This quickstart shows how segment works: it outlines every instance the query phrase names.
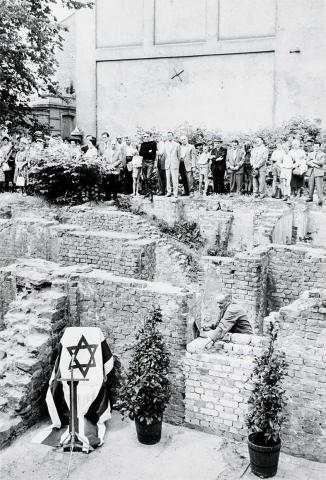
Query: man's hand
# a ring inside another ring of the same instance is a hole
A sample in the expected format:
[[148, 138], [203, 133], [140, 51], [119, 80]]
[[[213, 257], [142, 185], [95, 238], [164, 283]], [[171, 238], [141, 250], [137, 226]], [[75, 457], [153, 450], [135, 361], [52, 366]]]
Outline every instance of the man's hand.
[[211, 338], [210, 337], [205, 345], [205, 350], [210, 350], [213, 346], [214, 344]]

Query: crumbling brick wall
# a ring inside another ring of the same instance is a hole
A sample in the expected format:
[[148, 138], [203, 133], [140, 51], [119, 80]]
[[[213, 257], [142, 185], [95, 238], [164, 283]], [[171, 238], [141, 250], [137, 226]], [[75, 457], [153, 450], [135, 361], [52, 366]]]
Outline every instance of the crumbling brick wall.
[[268, 311], [278, 310], [281, 307], [288, 304], [297, 299], [301, 292], [309, 289], [318, 288], [326, 288], [326, 254], [324, 250], [311, 248], [308, 246], [279, 246], [275, 245], [269, 251], [268, 277], [267, 281], [268, 285], [267, 293]]
[[[285, 352], [288, 368], [288, 375], [285, 379], [284, 387], [289, 401], [285, 411], [287, 420], [283, 429], [283, 448], [288, 453], [319, 461], [326, 462], [326, 452], [324, 446], [326, 430], [326, 360], [325, 356], [326, 340], [326, 290], [312, 290], [301, 295], [299, 299], [275, 312], [265, 319], [264, 324], [277, 320], [280, 325], [278, 347]], [[245, 424], [248, 400], [252, 387], [250, 380], [254, 355], [261, 353], [267, 339], [251, 335], [232, 334], [230, 342], [219, 341], [211, 352], [196, 354], [187, 353], [185, 361], [186, 393], [186, 423], [212, 433], [225, 435], [239, 441], [244, 440], [248, 434]]]
[[130, 346], [134, 342], [136, 333], [146, 316], [150, 315], [154, 305], [159, 305], [162, 311], [163, 322], [160, 328], [166, 342], [171, 355], [171, 378], [172, 396], [165, 416], [170, 422], [180, 424], [184, 419], [184, 383], [183, 364], [186, 343], [195, 317], [194, 299], [192, 292], [161, 283], [152, 283], [123, 278], [117, 278], [109, 273], [92, 271], [84, 274], [79, 274], [78, 283], [78, 289], [74, 292], [78, 299], [79, 324], [85, 326], [99, 326], [112, 343], [112, 350], [126, 369], [130, 358]]
[[238, 441], [244, 440], [247, 434], [244, 422], [248, 399], [252, 388], [249, 379], [253, 366], [253, 356], [259, 353], [263, 339], [253, 335], [232, 334], [230, 343], [222, 341], [217, 342], [213, 352], [194, 354], [187, 353], [185, 361], [186, 391], [186, 423], [208, 432], [233, 438]]
[[288, 375], [285, 380], [284, 385], [288, 399], [286, 414], [287, 419], [283, 431], [284, 450], [292, 454], [319, 461], [326, 462], [325, 438], [326, 434], [326, 355], [326, 290], [313, 289], [302, 294], [297, 300], [275, 312], [265, 319], [265, 326], [270, 320], [278, 322], [280, 327], [278, 343], [278, 347], [285, 352], [288, 365]]
[[16, 218], [0, 221], [0, 266], [8, 264], [20, 257], [29, 258], [40, 258], [64, 264], [87, 263], [101, 269], [110, 270], [118, 275], [131, 276], [144, 279], [152, 279], [155, 274], [155, 267], [156, 261], [154, 240], [144, 238], [137, 234], [88, 230], [78, 225], [62, 225], [52, 220], [46, 220], [39, 217], [30, 217], [26, 218]]
[[7, 444], [18, 434], [39, 420], [46, 412], [45, 397], [56, 354], [56, 349], [65, 326], [69, 325], [68, 305], [65, 293], [51, 285], [51, 275], [49, 275], [48, 265], [38, 263], [33, 269], [33, 264], [25, 265], [11, 265], [0, 269], [1, 278], [6, 286], [6, 291], [0, 291], [0, 297], [7, 293], [12, 301], [7, 306], [3, 321], [5, 327], [0, 333], [0, 448]]
[[64, 264], [76, 264], [80, 263], [90, 265], [100, 269], [108, 270], [117, 275], [145, 279], [153, 279], [155, 272], [155, 242], [149, 239], [140, 238], [136, 235], [117, 232], [106, 232], [79, 230], [71, 230], [65, 231], [63, 226], [60, 248], [58, 254], [58, 262]]
[[218, 293], [231, 293], [234, 299], [242, 303], [248, 313], [249, 318], [258, 332], [262, 332], [262, 320], [269, 312], [276, 310], [298, 298], [301, 292], [315, 288], [326, 288], [326, 255], [324, 250], [312, 248], [308, 246], [297, 246], [274, 245], [263, 247], [257, 247], [249, 252], [238, 253], [233, 257], [203, 257], [204, 274], [202, 285], [202, 317], [209, 321], [216, 318], [217, 307], [215, 298]]

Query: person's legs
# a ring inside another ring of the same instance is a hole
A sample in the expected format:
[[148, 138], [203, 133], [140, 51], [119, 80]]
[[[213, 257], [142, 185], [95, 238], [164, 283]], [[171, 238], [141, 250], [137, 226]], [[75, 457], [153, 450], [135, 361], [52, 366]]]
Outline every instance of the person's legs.
[[179, 173], [179, 169], [172, 169], [171, 175], [172, 173], [172, 180], [173, 194], [176, 198], [178, 195], [178, 189]]
[[315, 183], [318, 197], [318, 201], [321, 202], [323, 201], [323, 177], [321, 176], [319, 177], [315, 177]]
[[315, 178], [313, 174], [309, 177], [309, 199], [312, 200], [313, 200], [313, 196], [315, 187]]
[[238, 194], [241, 194], [243, 183], [243, 171], [241, 171], [236, 174], [236, 190]]
[[276, 195], [277, 187], [277, 183], [278, 177], [276, 173], [273, 174], [272, 191], [272, 196], [275, 197]]
[[166, 175], [165, 170], [166, 169], [162, 168], [161, 160], [159, 159], [157, 164], [158, 180], [159, 190], [158, 194], [161, 195], [165, 195], [166, 191]]
[[188, 182], [188, 178], [185, 166], [184, 161], [180, 161], [179, 170], [180, 175], [181, 175], [183, 187], [184, 187], [184, 191], [185, 195], [189, 196], [190, 188]]
[[205, 197], [207, 195], [209, 182], [208, 176], [208, 172], [209, 171], [205, 172], [204, 179], [204, 193]]
[[259, 191], [259, 181], [258, 176], [254, 175], [253, 175], [252, 179], [253, 183], [253, 191], [254, 195], [258, 195]]
[[212, 167], [211, 169], [213, 180], [213, 189], [214, 193], [218, 193], [218, 186], [219, 180], [218, 171], [216, 166]]
[[230, 172], [230, 193], [233, 193], [236, 189], [236, 172], [232, 170]]
[[202, 192], [203, 175], [202, 173], [199, 173], [199, 194], [203, 193]]
[[221, 167], [218, 167], [216, 171], [217, 179], [217, 193], [223, 194], [225, 191], [224, 181], [225, 173], [225, 169], [222, 165]]
[[259, 191], [260, 195], [265, 195], [266, 181], [266, 173], [265, 169], [259, 171]]
[[188, 171], [187, 173], [187, 177], [189, 192], [191, 195], [193, 192], [193, 186], [194, 182], [193, 177], [193, 173], [192, 171]]
[[170, 196], [172, 192], [171, 189], [172, 189], [171, 182], [171, 171], [169, 166], [165, 171], [166, 177], [166, 183], [167, 195], [169, 195]]

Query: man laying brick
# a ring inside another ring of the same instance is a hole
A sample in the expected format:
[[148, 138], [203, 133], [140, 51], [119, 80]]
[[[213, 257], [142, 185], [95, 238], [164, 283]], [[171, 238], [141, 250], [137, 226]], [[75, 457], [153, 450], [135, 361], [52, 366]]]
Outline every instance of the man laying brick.
[[[217, 296], [217, 301], [219, 308], [219, 313], [217, 321], [209, 325], [205, 325], [200, 332], [200, 337], [205, 337], [205, 340], [201, 340], [200, 345], [194, 345], [196, 351], [201, 351], [205, 349], [210, 349], [216, 341], [223, 339], [227, 333], [253, 334], [252, 328], [248, 319], [247, 314], [241, 305], [232, 301], [232, 296], [229, 294], [222, 294]], [[188, 345], [188, 351], [192, 350], [192, 348]]]

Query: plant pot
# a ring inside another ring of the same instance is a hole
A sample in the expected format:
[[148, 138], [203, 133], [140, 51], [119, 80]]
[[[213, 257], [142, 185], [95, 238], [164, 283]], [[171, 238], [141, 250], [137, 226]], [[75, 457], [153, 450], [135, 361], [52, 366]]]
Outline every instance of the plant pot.
[[277, 472], [279, 457], [281, 446], [281, 441], [273, 445], [264, 445], [264, 438], [263, 434], [259, 433], [251, 433], [248, 438], [248, 445], [250, 460], [251, 469], [253, 473], [257, 476], [261, 478], [269, 478], [275, 476]]
[[161, 438], [162, 425], [162, 421], [158, 422], [148, 425], [141, 423], [135, 419], [136, 430], [138, 439], [140, 443], [144, 444], [149, 445], [155, 444], [159, 442]]

